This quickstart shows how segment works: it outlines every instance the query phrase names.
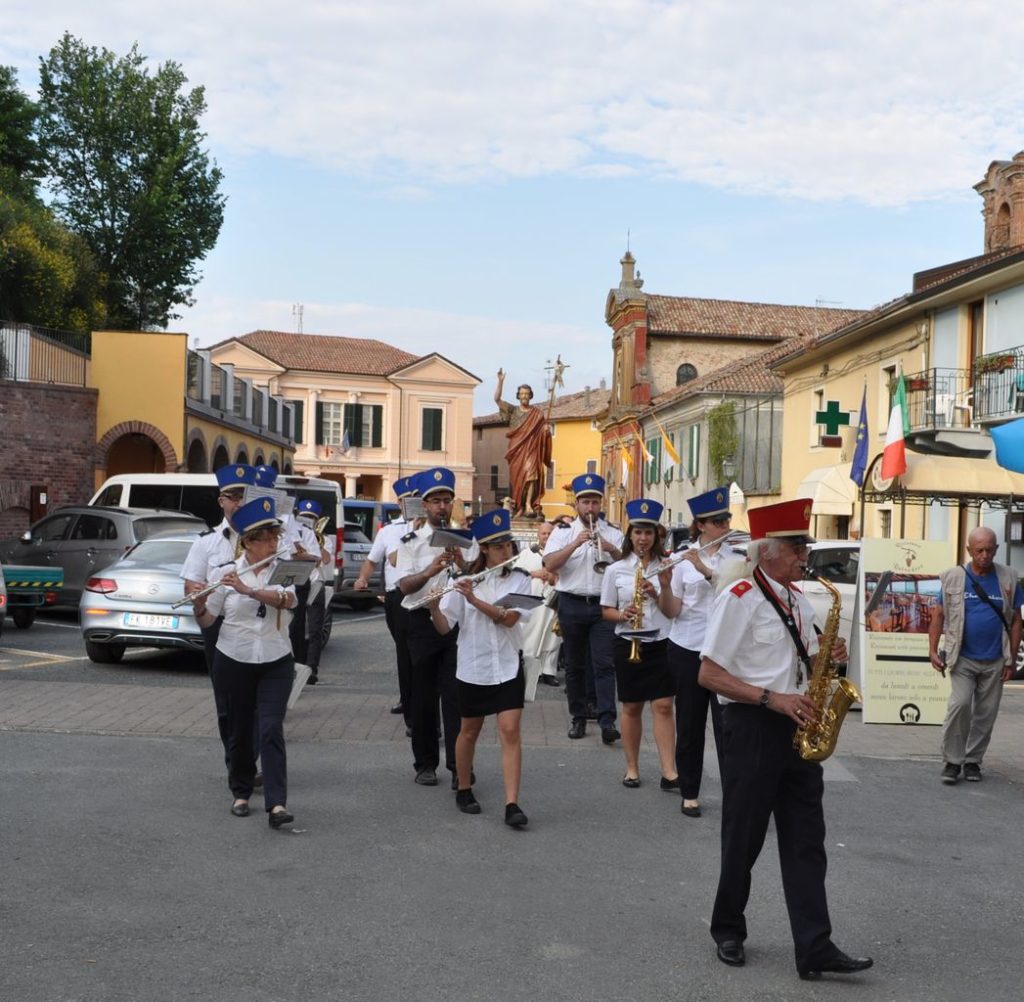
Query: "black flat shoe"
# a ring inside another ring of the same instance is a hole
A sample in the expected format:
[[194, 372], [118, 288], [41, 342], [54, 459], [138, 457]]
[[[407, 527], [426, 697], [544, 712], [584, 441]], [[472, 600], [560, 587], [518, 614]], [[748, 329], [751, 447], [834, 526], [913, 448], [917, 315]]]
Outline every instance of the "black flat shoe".
[[547, 675], [541, 675], [539, 680], [541, 684], [556, 688], [560, 687], [560, 682], [555, 676]]
[[745, 963], [745, 953], [743, 945], [739, 940], [727, 940], [717, 944], [717, 949], [716, 951], [718, 959], [729, 966], [743, 966]]
[[274, 829], [279, 829], [282, 825], [290, 823], [294, 821], [294, 816], [286, 810], [280, 811], [272, 811], [268, 813], [268, 822], [270, 827]]
[[622, 780], [622, 785], [627, 788], [634, 789], [641, 787], [641, 780], [637, 777], [624, 776]]
[[404, 709], [403, 704], [400, 702], [391, 707], [389, 712], [392, 714], [404, 714]]
[[686, 805], [684, 802], [681, 806], [681, 813], [686, 816], [690, 817], [697, 818], [702, 816], [702, 810], [700, 806]]
[[801, 980], [819, 980], [823, 973], [848, 974], [858, 973], [873, 966], [873, 959], [868, 957], [858, 958], [851, 957], [840, 951], [832, 958], [809, 969], [798, 971]]
[[528, 818], [519, 806], [515, 803], [506, 804], [505, 815], [505, 823], [511, 827], [520, 828], [528, 825]]
[[660, 790], [667, 792], [676, 792], [680, 790], [678, 777], [670, 780], [663, 776], [662, 775], [660, 782]]
[[471, 790], [459, 790], [456, 794], [456, 804], [462, 813], [473, 814], [480, 814], [482, 809]]
[[237, 817], [246, 817], [250, 816], [250, 809], [248, 803], [243, 803], [241, 804], [233, 804], [230, 809], [231, 814]]

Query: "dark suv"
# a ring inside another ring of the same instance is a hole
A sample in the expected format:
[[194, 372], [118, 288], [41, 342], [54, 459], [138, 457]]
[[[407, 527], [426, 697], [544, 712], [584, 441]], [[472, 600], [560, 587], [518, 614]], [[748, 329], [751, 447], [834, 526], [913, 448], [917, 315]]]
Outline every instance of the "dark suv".
[[64, 582], [55, 605], [77, 607], [87, 579], [118, 559], [134, 544], [156, 533], [179, 531], [205, 531], [206, 525], [203, 520], [181, 512], [82, 505], [64, 507], [38, 521], [19, 538], [0, 541], [0, 563], [63, 568]]

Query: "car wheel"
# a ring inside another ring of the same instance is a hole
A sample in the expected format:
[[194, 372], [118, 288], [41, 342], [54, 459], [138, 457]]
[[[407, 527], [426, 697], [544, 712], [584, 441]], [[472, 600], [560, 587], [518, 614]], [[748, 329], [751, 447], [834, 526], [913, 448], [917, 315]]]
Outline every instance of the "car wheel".
[[348, 598], [346, 601], [350, 608], [358, 612], [366, 611], [378, 604], [375, 598], [359, 599]]
[[125, 645], [98, 643], [86, 640], [85, 645], [87, 654], [91, 661], [102, 664], [113, 664], [121, 661], [125, 651]]
[[326, 608], [321, 633], [321, 645], [325, 647], [332, 633], [333, 623], [333, 617], [329, 608]]
[[35, 609], [16, 608], [11, 611], [12, 617], [16, 627], [20, 629], [28, 629], [33, 624], [35, 617]]

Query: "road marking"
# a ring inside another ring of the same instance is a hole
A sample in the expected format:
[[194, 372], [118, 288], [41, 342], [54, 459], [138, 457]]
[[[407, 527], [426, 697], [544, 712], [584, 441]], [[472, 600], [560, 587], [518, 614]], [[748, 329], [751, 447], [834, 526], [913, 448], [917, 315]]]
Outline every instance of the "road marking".
[[33, 625], [48, 626], [78, 630], [82, 629], [79, 624], [73, 624], [36, 618]]
[[6, 664], [9, 658], [5, 658], [0, 661], [0, 672], [17, 671], [42, 666], [51, 666], [76, 661], [83, 661], [88, 660], [88, 656], [68, 656], [14, 648], [7, 648], [4, 652], [10, 655], [22, 655], [42, 659], [28, 662], [17, 662]]

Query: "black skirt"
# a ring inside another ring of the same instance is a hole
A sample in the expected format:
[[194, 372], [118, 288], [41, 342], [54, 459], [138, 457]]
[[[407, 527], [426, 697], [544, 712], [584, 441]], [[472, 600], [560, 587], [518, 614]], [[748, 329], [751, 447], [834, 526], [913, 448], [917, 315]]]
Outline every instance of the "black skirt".
[[492, 685], [481, 685], [457, 680], [457, 699], [460, 716], [466, 718], [477, 718], [495, 714], [508, 710], [523, 709], [525, 700], [525, 675], [521, 662], [517, 675], [508, 681]]
[[640, 644], [641, 658], [640, 663], [630, 663], [628, 659], [631, 645], [630, 641], [617, 636], [614, 642], [614, 662], [619, 700], [624, 703], [639, 703], [667, 697], [674, 697], [676, 690], [668, 659], [668, 639]]

